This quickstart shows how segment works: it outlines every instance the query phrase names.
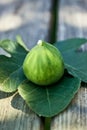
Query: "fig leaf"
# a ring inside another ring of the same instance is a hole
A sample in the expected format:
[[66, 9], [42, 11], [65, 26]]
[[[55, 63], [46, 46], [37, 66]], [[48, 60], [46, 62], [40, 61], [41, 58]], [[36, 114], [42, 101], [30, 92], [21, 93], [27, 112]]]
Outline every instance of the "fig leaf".
[[17, 90], [19, 84], [24, 80], [25, 80], [25, 77], [23, 73], [22, 66], [24, 59], [27, 53], [27, 52], [23, 46], [23, 42], [22, 44], [16, 41], [12, 41], [7, 39], [7, 40], [0, 41], [0, 47], [4, 50], [6, 50], [4, 51], [10, 54], [9, 58], [8, 56], [3, 54], [4, 55], [0, 54], [0, 90], [6, 92], [11, 92], [16, 91], [16, 88]]
[[80, 80], [78, 78], [70, 77], [72, 76], [68, 77], [64, 76], [60, 81], [60, 82], [57, 83], [48, 87], [44, 86], [43, 87], [36, 85], [31, 82], [30, 82], [27, 80], [26, 80], [20, 84], [19, 88], [18, 86], [18, 91], [19, 93], [26, 102], [31, 109], [36, 113], [41, 116], [47, 117], [51, 117], [59, 113], [65, 109], [69, 104], [74, 96], [77, 92], [80, 87]]
[[87, 39], [81, 38], [74, 38], [76, 39], [72, 38], [74, 39], [69, 39], [62, 41], [56, 42], [54, 45], [59, 49], [62, 54], [64, 60], [65, 68], [69, 71], [67, 72], [75, 77], [77, 77], [82, 81], [87, 83], [87, 53], [86, 49], [85, 52], [83, 48], [87, 48], [87, 44], [85, 43], [87, 43]]

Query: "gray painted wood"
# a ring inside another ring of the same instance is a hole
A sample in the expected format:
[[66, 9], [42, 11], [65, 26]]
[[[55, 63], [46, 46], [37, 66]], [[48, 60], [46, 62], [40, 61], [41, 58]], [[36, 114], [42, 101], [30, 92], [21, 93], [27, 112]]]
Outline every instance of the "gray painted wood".
[[[29, 48], [32, 48], [36, 43], [39, 39], [41, 39], [48, 40], [48, 36], [50, 21], [51, 13], [50, 15], [51, 4], [51, 0], [1, 0], [0, 3], [0, 39], [7, 39], [5, 38], [15, 39], [16, 34], [20, 34], [23, 38], [26, 44]], [[17, 94], [12, 95], [1, 92], [0, 93], [0, 130], [42, 130], [43, 128], [43, 126], [40, 117], [38, 117], [35, 113], [31, 111], [22, 98]]]
[[9, 2], [5, 2], [5, 0], [2, 0], [4, 1], [0, 1], [0, 39], [8, 38], [13, 39], [15, 39], [15, 36], [18, 34], [20, 34], [23, 38], [25, 42], [29, 48], [33, 47], [39, 39], [43, 39], [48, 40], [48, 34], [50, 23], [50, 14], [51, 4], [51, 0], [18, 0], [6, 0]]
[[[78, 37], [83, 37], [87, 38], [87, 1], [85, 0], [60, 0], [59, 6], [58, 17], [59, 22], [58, 23], [57, 36], [57, 40], [61, 40], [69, 38]], [[83, 88], [81, 87], [78, 92], [75, 96], [71, 103], [67, 108], [65, 111], [53, 118], [51, 126], [51, 130], [86, 130], [87, 128], [87, 88]]]

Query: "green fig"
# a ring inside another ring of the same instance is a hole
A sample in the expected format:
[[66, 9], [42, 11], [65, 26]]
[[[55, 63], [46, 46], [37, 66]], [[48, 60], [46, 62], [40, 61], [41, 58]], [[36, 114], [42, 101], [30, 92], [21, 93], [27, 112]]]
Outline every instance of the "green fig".
[[27, 78], [28, 79], [34, 83], [38, 85], [49, 85], [54, 83], [58, 81], [63, 76], [64, 72], [64, 64], [63, 59], [60, 52], [57, 48], [50, 44], [45, 42], [46, 41], [39, 40], [36, 46], [31, 49], [30, 51], [27, 55], [24, 61], [23, 66], [24, 73]]

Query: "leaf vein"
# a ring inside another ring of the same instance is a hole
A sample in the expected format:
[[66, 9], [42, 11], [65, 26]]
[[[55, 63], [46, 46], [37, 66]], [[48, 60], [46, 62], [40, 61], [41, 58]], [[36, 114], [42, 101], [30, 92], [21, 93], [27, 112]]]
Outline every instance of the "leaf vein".
[[21, 67], [17, 69], [11, 73], [10, 74], [3, 82], [2, 85], [3, 86], [6, 82], [7, 81], [9, 80], [11, 75], [13, 74], [17, 71], [21, 69], [23, 67]]
[[47, 87], [46, 89], [47, 99], [49, 107], [49, 114], [51, 114], [51, 107], [49, 94]]

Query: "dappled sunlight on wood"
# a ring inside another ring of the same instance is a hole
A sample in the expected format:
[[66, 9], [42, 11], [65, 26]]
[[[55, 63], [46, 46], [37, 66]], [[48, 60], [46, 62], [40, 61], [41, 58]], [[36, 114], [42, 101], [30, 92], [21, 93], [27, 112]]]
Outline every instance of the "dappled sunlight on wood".
[[18, 27], [22, 25], [22, 20], [20, 16], [12, 14], [7, 14], [2, 16], [1, 15], [0, 22], [0, 31], [5, 31], [13, 29]]
[[[19, 96], [15, 96], [17, 95], [15, 93], [14, 95], [6, 98], [7, 97], [0, 99], [0, 128], [5, 130], [6, 129], [10, 129], [10, 130], [14, 129], [18, 129], [20, 126], [20, 129], [27, 129], [27, 128], [39, 130], [40, 129], [40, 125], [41, 121], [38, 116], [33, 113], [29, 108], [29, 107], [27, 108], [27, 106], [23, 99]], [[12, 104], [11, 101], [13, 100], [14, 100]], [[17, 99], [12, 99], [15, 98]], [[13, 106], [11, 105], [14, 104]], [[6, 108], [8, 109], [3, 109]], [[25, 110], [27, 109], [27, 111]]]
[[0, 4], [5, 5], [3, 4], [8, 4], [14, 1], [12, 0], [0, 0]]
[[58, 35], [57, 39], [60, 40], [76, 37], [87, 37], [87, 1], [85, 0], [72, 0], [74, 1], [70, 0], [61, 0], [59, 10], [58, 21], [59, 19], [58, 28], [58, 33], [57, 37]]
[[[46, 39], [47, 41], [49, 40], [50, 22], [51, 14], [49, 10], [51, 10], [51, 0], [47, 0], [50, 2], [46, 2], [42, 0], [11, 0], [13, 1], [6, 4], [2, 4], [3, 2], [0, 5], [1, 9], [0, 7], [0, 39], [4, 39], [4, 37], [6, 38], [15, 39], [16, 35], [18, 34], [22, 36], [24, 41], [30, 49], [35, 45], [39, 38], [40, 39]], [[33, 26], [33, 30], [32, 28]]]
[[75, 10], [75, 5], [74, 7], [66, 6], [64, 7], [63, 7], [60, 13], [61, 17], [62, 18], [63, 18], [65, 24], [68, 24], [75, 27], [82, 28], [83, 26], [83, 28], [87, 27], [87, 12], [85, 11], [80, 10], [82, 9], [77, 8], [77, 10]]

